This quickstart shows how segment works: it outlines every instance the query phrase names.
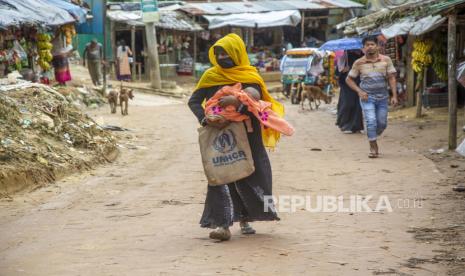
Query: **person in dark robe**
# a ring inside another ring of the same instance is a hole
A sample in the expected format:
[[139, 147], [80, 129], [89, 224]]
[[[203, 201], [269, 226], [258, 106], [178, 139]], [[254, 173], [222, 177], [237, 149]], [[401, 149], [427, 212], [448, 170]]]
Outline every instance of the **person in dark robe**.
[[[224, 241], [231, 239], [231, 233], [229, 229], [235, 222], [240, 222], [241, 234], [255, 234], [254, 230], [249, 223], [255, 221], [269, 221], [280, 220], [273, 205], [268, 199], [272, 194], [272, 174], [270, 162], [265, 147], [274, 147], [279, 137], [269, 131], [272, 129], [263, 129], [258, 119], [252, 115], [240, 101], [233, 96], [225, 96], [220, 101], [220, 105], [225, 106], [234, 105], [240, 113], [249, 115], [252, 122], [253, 132], [247, 133], [255, 168], [254, 174], [230, 184], [217, 186], [208, 185], [204, 209], [200, 222], [201, 227], [216, 229], [210, 233], [210, 238]], [[219, 128], [225, 127], [229, 122], [208, 121], [202, 103], [210, 98], [223, 86], [241, 83], [243, 88], [254, 87], [260, 94], [261, 100], [271, 102], [273, 110], [281, 116], [285, 113], [282, 105], [271, 97], [267, 90], [263, 80], [257, 71], [255, 67], [251, 66], [246, 51], [245, 45], [241, 38], [234, 34], [229, 34], [216, 42], [210, 49], [209, 58], [213, 66], [204, 73], [188, 103], [190, 108], [202, 126], [208, 125]]]
[[[351, 89], [346, 83], [347, 76], [353, 64], [358, 58], [362, 57], [361, 51], [357, 50], [349, 50], [344, 52], [344, 55], [337, 61], [337, 70], [339, 74], [339, 81], [338, 81], [340, 88], [339, 98], [337, 108], [337, 118], [336, 125], [340, 128], [342, 132], [350, 134], [351, 133], [358, 133], [364, 129], [363, 122], [363, 116], [359, 98], [356, 92]], [[356, 80], [358, 84], [360, 80]]]

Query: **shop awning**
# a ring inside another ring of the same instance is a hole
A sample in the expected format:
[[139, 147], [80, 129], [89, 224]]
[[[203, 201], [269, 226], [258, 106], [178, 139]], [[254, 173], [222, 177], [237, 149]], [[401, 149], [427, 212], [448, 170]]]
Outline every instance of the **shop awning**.
[[107, 16], [111, 21], [120, 22], [128, 22], [135, 21], [134, 24], [130, 24], [133, 25], [143, 25], [141, 14], [141, 11], [130, 11], [117, 10], [113, 11], [107, 11]]
[[182, 10], [193, 15], [224, 15], [229, 14], [252, 13], [258, 13], [275, 11], [296, 10], [325, 10], [329, 8], [323, 5], [318, 2], [301, 0], [282, 0], [276, 1], [264, 0], [262, 1], [237, 1], [198, 3], [192, 2], [185, 5], [180, 8]]
[[[199, 31], [203, 30], [203, 28], [183, 13], [176, 11], [164, 10], [160, 10], [160, 18], [159, 22], [155, 22], [155, 26], [159, 28], [183, 31]], [[107, 16], [111, 21], [123, 23], [130, 25], [143, 26], [141, 10], [133, 11], [113, 10], [115, 11], [107, 11]]]
[[388, 39], [392, 38], [399, 35], [404, 35], [408, 34], [418, 36], [433, 30], [440, 26], [444, 22], [445, 22], [447, 18], [440, 15], [433, 16], [431, 15], [420, 19], [416, 20], [412, 17], [405, 18], [401, 20], [401, 21], [390, 26], [385, 28], [381, 28], [381, 33]]
[[283, 26], [296, 26], [301, 20], [301, 16], [299, 10], [286, 10], [282, 11], [275, 11], [260, 13], [239, 13], [227, 15], [203, 15], [209, 22], [209, 29], [213, 29], [222, 27], [227, 26], [244, 27], [257, 28], [261, 28]]
[[409, 33], [412, 35], [417, 36], [422, 35], [437, 28], [443, 23], [447, 20], [447, 17], [443, 17], [439, 15], [434, 16], [430, 15], [430, 16], [425, 17], [415, 22], [414, 26], [412, 28]]
[[358, 35], [370, 32], [374, 32], [380, 30], [387, 37], [392, 37], [396, 35], [407, 34], [417, 35], [425, 33], [435, 29], [443, 23], [449, 12], [457, 7], [465, 5], [465, 0], [439, 0], [417, 1], [411, 0], [402, 5], [394, 7], [390, 9], [382, 9], [378, 11], [359, 18], [354, 18], [337, 25], [337, 28], [344, 28], [344, 34], [349, 35], [359, 34]]
[[9, 23], [5, 26], [27, 23], [38, 24], [49, 26], [63, 25], [68, 23], [75, 22], [75, 20], [67, 11], [50, 4], [44, 0], [0, 0], [0, 8], [2, 11], [0, 14], [8, 14], [15, 17], [6, 19], [2, 15], [0, 22]]
[[57, 7], [67, 11], [69, 13], [80, 23], [85, 23], [86, 21], [87, 10], [81, 7], [71, 3], [69, 1], [63, 0], [44, 0], [47, 2]]

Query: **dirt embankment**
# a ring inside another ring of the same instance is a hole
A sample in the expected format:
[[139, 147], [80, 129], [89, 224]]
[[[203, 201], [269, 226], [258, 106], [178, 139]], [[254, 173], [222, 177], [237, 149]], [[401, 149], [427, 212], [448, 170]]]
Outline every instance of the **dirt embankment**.
[[58, 90], [42, 85], [20, 84], [0, 92], [0, 153], [0, 197], [8, 196], [12, 193], [53, 181], [74, 172], [92, 168], [95, 164], [114, 160], [118, 154], [116, 139], [107, 131], [102, 128], [80, 110], [77, 106], [96, 105], [105, 102], [93, 93], [84, 89], [80, 91], [76, 88], [63, 88]]

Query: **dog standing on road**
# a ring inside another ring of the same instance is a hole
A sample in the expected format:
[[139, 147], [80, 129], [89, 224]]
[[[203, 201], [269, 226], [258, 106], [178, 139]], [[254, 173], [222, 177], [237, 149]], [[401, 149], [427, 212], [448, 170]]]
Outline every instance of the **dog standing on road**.
[[108, 102], [110, 106], [111, 110], [111, 113], [116, 113], [116, 111], [118, 103], [118, 92], [111, 90], [107, 96]]
[[119, 95], [120, 104], [121, 108], [121, 113], [124, 117], [124, 115], [128, 115], [128, 104], [130, 98], [132, 100], [134, 97], [133, 93], [133, 89], [125, 88], [123, 87], [122, 83], [121, 83]]
[[301, 99], [301, 107], [303, 111], [304, 109], [304, 105], [305, 99], [308, 99], [309, 103], [310, 110], [313, 110], [312, 105], [312, 100], [315, 104], [316, 108], [317, 111], [321, 104], [321, 100], [323, 100], [326, 104], [330, 104], [331, 102], [332, 97], [325, 94], [319, 86], [307, 85], [305, 85], [302, 92]]

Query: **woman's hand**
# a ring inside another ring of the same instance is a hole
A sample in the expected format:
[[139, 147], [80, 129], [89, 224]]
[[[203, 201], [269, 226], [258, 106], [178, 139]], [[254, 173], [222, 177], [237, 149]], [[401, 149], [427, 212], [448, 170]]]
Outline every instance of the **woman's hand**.
[[222, 129], [230, 124], [230, 121], [226, 120], [224, 117], [220, 116], [217, 116], [213, 117], [207, 117], [206, 120], [207, 124], [210, 126], [220, 129]]
[[234, 96], [224, 96], [218, 102], [221, 107], [225, 107], [231, 105], [236, 106], [234, 107], [238, 108], [240, 104], [240, 101]]

